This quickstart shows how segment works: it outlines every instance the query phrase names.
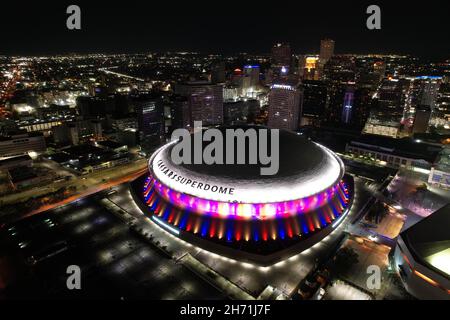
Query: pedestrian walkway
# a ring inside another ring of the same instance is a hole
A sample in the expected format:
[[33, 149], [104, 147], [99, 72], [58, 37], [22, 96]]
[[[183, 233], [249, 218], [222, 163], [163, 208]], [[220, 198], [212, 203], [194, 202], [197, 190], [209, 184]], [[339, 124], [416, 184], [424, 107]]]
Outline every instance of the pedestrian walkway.
[[182, 264], [185, 267], [190, 270], [222, 292], [232, 299], [239, 300], [255, 300], [255, 298], [240, 288], [235, 284], [224, 277], [212, 269], [202, 263], [196, 259], [188, 253], [178, 259], [178, 263]]
[[136, 219], [136, 218], [131, 215], [125, 210], [123, 209], [115, 203], [107, 198], [103, 198], [100, 202], [103, 206], [116, 216], [123, 221], [127, 223], [132, 223], [137, 220]]

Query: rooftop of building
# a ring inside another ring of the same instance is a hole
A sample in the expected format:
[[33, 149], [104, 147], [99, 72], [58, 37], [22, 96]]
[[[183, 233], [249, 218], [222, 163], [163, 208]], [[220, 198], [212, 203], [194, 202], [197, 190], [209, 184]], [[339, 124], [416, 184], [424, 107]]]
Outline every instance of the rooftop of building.
[[69, 154], [61, 152], [59, 152], [49, 155], [46, 156], [47, 159], [52, 160], [58, 163], [63, 163], [68, 161], [71, 160], [72, 157]]
[[124, 146], [125, 145], [118, 142], [110, 140], [105, 140], [103, 141], [97, 141], [96, 144], [103, 147], [111, 149], [115, 149], [120, 148]]
[[9, 174], [11, 178], [11, 182], [14, 184], [24, 181], [32, 179], [37, 177], [37, 176], [33, 169], [29, 167], [25, 166], [22, 166], [14, 168], [8, 170]]
[[8, 131], [8, 135], [0, 136], [0, 141], [8, 141], [21, 138], [34, 137], [43, 137], [43, 134], [40, 132], [28, 132], [24, 129], [18, 129], [20, 130], [9, 132]]
[[450, 280], [450, 234], [449, 230], [450, 222], [450, 204], [449, 203], [426, 218], [420, 221], [401, 233], [401, 236], [416, 260]]
[[440, 153], [438, 157], [438, 161], [436, 167], [438, 170], [450, 172], [450, 147], [445, 147]]
[[[61, 151], [47, 156], [48, 159], [56, 162], [62, 164], [72, 167], [77, 170], [87, 166], [94, 166], [108, 161], [115, 160], [128, 157], [127, 153], [120, 152], [116, 152], [99, 147], [88, 144], [82, 144], [84, 145], [71, 146], [71, 147], [62, 149]], [[123, 146], [121, 143], [117, 145]]]
[[32, 158], [28, 155], [20, 155], [22, 156], [11, 157], [3, 159], [0, 160], [0, 167], [5, 166], [7, 166], [14, 163], [17, 163], [25, 161], [32, 161]]
[[421, 159], [430, 163], [434, 163], [442, 149], [442, 147], [415, 140], [408, 138], [397, 139], [385, 136], [367, 134], [363, 134], [359, 138], [351, 140], [350, 145], [357, 146], [364, 146], [364, 147], [372, 150], [408, 158], [420, 160]]
[[80, 144], [82, 145], [77, 145], [71, 146], [67, 148], [62, 149], [61, 151], [67, 154], [72, 157], [72, 159], [84, 157], [94, 154], [101, 154], [105, 152], [104, 149], [95, 146], [90, 144]]
[[278, 79], [274, 80], [272, 85], [271, 88], [277, 88], [286, 89], [290, 87], [290, 88], [294, 89], [298, 87], [299, 86], [299, 82], [298, 80], [288, 79]]

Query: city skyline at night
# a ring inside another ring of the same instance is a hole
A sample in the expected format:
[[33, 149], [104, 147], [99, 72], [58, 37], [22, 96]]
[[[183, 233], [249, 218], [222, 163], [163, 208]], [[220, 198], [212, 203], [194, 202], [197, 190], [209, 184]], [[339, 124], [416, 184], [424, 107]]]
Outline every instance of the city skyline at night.
[[65, 10], [71, 3], [60, 2], [56, 4], [42, 3], [27, 3], [28, 10], [23, 10], [18, 3], [7, 2], [3, 11], [10, 12], [0, 23], [1, 28], [10, 30], [1, 38], [4, 44], [0, 49], [0, 54], [46, 55], [74, 53], [134, 53], [154, 51], [192, 51], [216, 54], [233, 54], [244, 52], [264, 54], [269, 52], [268, 43], [289, 42], [294, 52], [303, 53], [317, 53], [317, 39], [332, 38], [339, 44], [335, 49], [336, 53], [381, 54], [409, 54], [432, 60], [448, 58], [449, 45], [446, 39], [446, 20], [445, 15], [448, 10], [448, 2], [433, 1], [423, 8], [400, 1], [394, 3], [386, 1], [379, 2], [382, 24], [380, 30], [368, 30], [366, 24], [368, 2], [329, 3], [325, 6], [309, 2], [287, 3], [270, 14], [270, 23], [265, 17], [269, 4], [261, 5], [251, 2], [230, 2], [216, 10], [203, 1], [172, 6], [158, 2], [145, 3], [133, 1], [126, 6], [100, 1], [94, 3], [81, 1], [77, 3], [81, 9], [81, 30], [68, 30], [65, 25], [67, 15]]
[[[431, 0], [421, 6], [404, 1], [274, 2], [201, 1], [177, 3], [133, 0], [123, 3], [77, 1], [63, 2], [8, 2], [2, 5], [0, 48], [0, 303], [16, 300], [140, 300], [158, 316], [162, 310], [168, 319], [234, 318], [281, 318], [281, 309], [297, 316], [341, 308], [330, 300], [396, 302], [420, 306], [419, 300], [450, 300], [450, 81], [449, 2]], [[310, 306], [308, 300], [322, 300]]]

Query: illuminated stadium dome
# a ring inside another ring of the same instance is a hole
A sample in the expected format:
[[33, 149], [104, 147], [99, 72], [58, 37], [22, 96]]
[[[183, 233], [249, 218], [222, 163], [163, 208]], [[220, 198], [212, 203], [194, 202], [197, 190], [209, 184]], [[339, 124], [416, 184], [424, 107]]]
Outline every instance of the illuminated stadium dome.
[[[140, 181], [140, 190], [135, 191], [135, 196], [139, 197], [141, 207], [150, 218], [161, 227], [185, 240], [206, 250], [237, 259], [267, 265], [288, 257], [307, 249], [327, 236], [342, 220], [350, 207], [353, 193], [353, 181], [344, 174], [344, 167], [341, 160], [330, 150], [293, 132], [279, 130], [279, 171], [274, 175], [260, 175], [261, 164], [175, 164], [171, 158], [171, 150], [179, 141], [168, 143], [156, 151], [151, 157], [148, 164], [149, 174]], [[248, 153], [249, 144], [245, 146]]]

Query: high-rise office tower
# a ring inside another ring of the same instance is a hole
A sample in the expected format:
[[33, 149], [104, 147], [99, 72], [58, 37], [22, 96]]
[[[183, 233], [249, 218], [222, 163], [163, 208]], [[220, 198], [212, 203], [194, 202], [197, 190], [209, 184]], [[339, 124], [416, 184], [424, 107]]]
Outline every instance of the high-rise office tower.
[[347, 85], [345, 82], [341, 84], [336, 84], [328, 85], [327, 92], [327, 101], [325, 113], [323, 117], [324, 122], [328, 123], [332, 125], [340, 125], [341, 121], [344, 98]]
[[422, 77], [419, 80], [419, 87], [420, 85], [419, 94], [419, 99], [420, 99], [419, 103], [422, 105], [427, 105], [433, 110], [435, 106], [441, 81], [439, 77], [436, 78], [432, 77]]
[[[427, 76], [420, 76], [412, 79], [407, 79], [408, 83], [405, 87], [404, 94], [405, 98], [404, 100], [402, 122], [407, 133], [413, 133], [411, 130], [415, 121], [415, 114], [419, 107], [424, 106], [428, 106], [434, 116], [440, 112], [436, 108], [436, 104], [441, 81], [441, 77]], [[433, 119], [432, 123], [434, 123]]]
[[164, 126], [164, 114], [162, 106], [159, 100], [155, 97], [145, 95], [141, 95], [133, 98], [133, 103], [135, 107], [135, 111], [137, 116], [138, 127], [141, 145], [145, 144], [150, 145], [159, 143], [165, 131]]
[[285, 81], [286, 82], [277, 82], [273, 84], [270, 89], [269, 96], [268, 119], [268, 126], [271, 128], [285, 129], [292, 130], [297, 130], [299, 125], [299, 115], [301, 114], [302, 96], [302, 92], [297, 83]]
[[272, 48], [271, 52], [272, 60], [272, 64], [275, 66], [279, 67], [283, 66], [288, 67], [291, 65], [291, 59], [292, 57], [290, 45], [285, 43], [276, 43]]
[[231, 84], [230, 84], [223, 87], [223, 98], [224, 102], [234, 101], [238, 100], [238, 99], [240, 95], [241, 89], [239, 86]]
[[303, 101], [301, 119], [301, 126], [311, 125], [318, 126], [323, 121], [327, 100], [327, 84], [321, 81], [307, 80], [302, 81], [303, 93]]
[[97, 96], [93, 97], [87, 96], [79, 96], [76, 100], [76, 105], [79, 113], [84, 119], [104, 117], [107, 115], [112, 115], [114, 112], [114, 108], [115, 104], [114, 97], [110, 96], [102, 97], [104, 96]]
[[303, 55], [298, 55], [298, 74], [300, 79], [303, 79], [304, 74], [305, 70], [306, 62], [306, 57]]
[[113, 116], [115, 119], [119, 119], [127, 117], [130, 113], [130, 109], [131, 105], [130, 103], [128, 94], [118, 93], [117, 92], [114, 96], [114, 105]]
[[194, 121], [202, 121], [202, 124], [206, 126], [211, 125], [223, 124], [223, 86], [221, 85], [208, 83], [203, 81], [197, 81], [195, 82], [189, 82], [185, 84], [177, 85], [175, 88], [175, 93], [187, 97], [189, 107], [191, 124], [192, 126]]
[[254, 92], [258, 89], [259, 85], [260, 67], [257, 65], [247, 65], [245, 66], [244, 67], [244, 76], [242, 80], [242, 91], [243, 95], [248, 97], [252, 97]]
[[241, 69], [237, 68], [235, 69], [234, 69], [231, 75], [231, 84], [235, 86], [240, 87], [242, 86], [243, 76], [244, 78], [243, 72]]
[[404, 112], [405, 102], [405, 90], [409, 85], [409, 81], [405, 80], [391, 79], [385, 79], [382, 83], [377, 92], [377, 97], [376, 112], [379, 117], [389, 120], [393, 121], [400, 122]]
[[373, 73], [377, 75], [380, 82], [384, 77], [386, 72], [386, 65], [384, 61], [376, 61], [373, 65]]
[[225, 62], [221, 61], [215, 63], [213, 63], [211, 67], [211, 82], [215, 84], [220, 83], [225, 83], [226, 79]]
[[299, 75], [301, 79], [308, 80], [318, 80], [319, 74], [318, 70], [319, 68], [318, 61], [318, 57], [316, 56], [301, 56], [301, 60], [299, 60]]
[[98, 120], [91, 120], [90, 123], [90, 129], [92, 133], [93, 137], [97, 139], [102, 137], [102, 122]]
[[405, 113], [405, 109], [409, 103], [409, 99], [407, 96], [408, 88], [410, 85], [410, 80], [406, 79], [399, 79], [387, 78], [383, 80], [374, 97], [369, 116], [366, 122], [363, 132], [364, 133], [376, 134], [389, 136], [397, 138], [401, 136], [401, 125], [407, 123], [406, 119], [410, 117]]
[[416, 110], [414, 120], [413, 127], [412, 129], [413, 133], [426, 133], [428, 129], [431, 114], [431, 110], [429, 106], [427, 105], [419, 105]]
[[244, 67], [244, 77], [248, 78], [250, 86], [255, 87], [259, 85], [260, 67], [257, 65], [247, 65], [245, 66]]
[[364, 126], [366, 122], [369, 115], [370, 109], [373, 103], [374, 103], [372, 97], [373, 93], [370, 89], [358, 87], [354, 87], [354, 98], [352, 108], [352, 113], [350, 125], [357, 130], [361, 130]]
[[349, 83], [334, 84], [330, 86], [328, 84], [326, 88], [327, 99], [325, 112], [320, 119], [321, 124], [325, 124], [327, 126], [337, 126], [356, 131], [360, 131], [365, 125], [371, 107], [373, 103], [372, 98], [373, 93], [367, 88], [360, 88], [351, 82]]
[[357, 58], [355, 60], [355, 80], [358, 84], [358, 87], [363, 88], [361, 87], [367, 88], [373, 91], [377, 89], [385, 75], [386, 71], [386, 65], [384, 61], [378, 59], [374, 59], [365, 57]]
[[191, 122], [190, 117], [189, 103], [187, 97], [178, 95], [173, 95], [170, 100], [170, 105], [171, 125], [169, 129], [169, 133], [172, 133], [173, 130], [180, 128], [188, 128]]
[[449, 128], [450, 126], [449, 119], [450, 121], [450, 84], [443, 81], [440, 86], [437, 97], [435, 106], [432, 113], [432, 119], [430, 119], [431, 124], [436, 127], [440, 127]]
[[325, 39], [321, 40], [319, 59], [320, 63], [322, 66], [326, 64], [330, 58], [334, 55], [334, 47], [335, 43], [334, 40], [328, 39]]
[[228, 125], [247, 123], [249, 121], [253, 120], [260, 110], [259, 101], [252, 99], [243, 100], [235, 101], [224, 103], [224, 123]]
[[345, 92], [344, 97], [344, 102], [342, 108], [342, 112], [341, 119], [342, 123], [349, 124], [351, 120], [352, 116], [354, 100], [354, 88], [352, 87], [348, 87]]

